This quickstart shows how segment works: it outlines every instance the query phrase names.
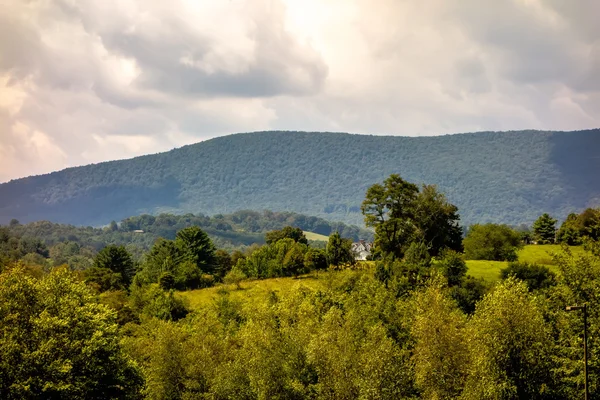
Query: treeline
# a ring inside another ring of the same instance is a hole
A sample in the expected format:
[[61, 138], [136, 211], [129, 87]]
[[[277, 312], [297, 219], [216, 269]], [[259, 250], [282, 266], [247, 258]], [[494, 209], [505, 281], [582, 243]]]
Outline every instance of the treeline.
[[[343, 236], [356, 241], [360, 239], [372, 240], [373, 232], [341, 223], [330, 222], [322, 219], [289, 212], [251, 211], [240, 211], [227, 215], [216, 215], [211, 217], [191, 214], [182, 215], [162, 214], [157, 216], [145, 215], [127, 218], [118, 223], [114, 221], [104, 228], [82, 227], [41, 221], [21, 225], [16, 219], [5, 227], [0, 227], [0, 263], [15, 260], [29, 254], [28, 259], [34, 259], [40, 265], [44, 264], [38, 256], [46, 258], [50, 265], [58, 266], [66, 263], [73, 269], [86, 269], [92, 264], [94, 255], [108, 245], [123, 245], [132, 255], [135, 261], [141, 261], [142, 257], [155, 243], [160, 238], [174, 240], [178, 231], [191, 226], [197, 226], [207, 233], [216, 247], [229, 251], [246, 249], [254, 244], [264, 244], [266, 232], [289, 226], [299, 227], [303, 230], [328, 236], [334, 232], [338, 232]], [[45, 250], [36, 250], [36, 246]], [[8, 244], [9, 235], [12, 239]]]

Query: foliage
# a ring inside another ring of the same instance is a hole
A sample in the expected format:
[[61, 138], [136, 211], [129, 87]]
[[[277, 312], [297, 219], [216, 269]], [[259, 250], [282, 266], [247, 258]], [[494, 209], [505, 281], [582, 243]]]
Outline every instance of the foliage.
[[555, 242], [556, 232], [556, 224], [557, 220], [553, 219], [548, 213], [544, 213], [534, 222], [533, 227], [534, 238], [537, 240], [538, 244], [551, 244]]
[[445, 248], [460, 250], [462, 230], [458, 224], [459, 218], [456, 207], [448, 202], [443, 194], [437, 192], [435, 186], [424, 185], [421, 190], [415, 185], [406, 181], [396, 174], [392, 174], [381, 184], [373, 184], [367, 191], [365, 199], [362, 204], [361, 209], [365, 217], [366, 226], [375, 228], [375, 245], [384, 256], [391, 255], [400, 259], [412, 242], [424, 242], [432, 255], [437, 255]]
[[347, 265], [352, 265], [356, 262], [351, 248], [352, 244], [351, 240], [341, 237], [339, 233], [336, 232], [330, 235], [326, 250], [326, 254], [328, 265], [336, 267]]
[[577, 245], [581, 244], [581, 232], [578, 221], [578, 215], [574, 213], [570, 213], [562, 224], [560, 228], [557, 233], [557, 243], [563, 243], [570, 246]]
[[501, 278], [504, 280], [511, 277], [524, 281], [531, 291], [545, 289], [556, 284], [556, 274], [551, 271], [546, 267], [538, 265], [521, 262], [511, 262], [507, 268], [501, 270]]
[[201, 271], [209, 274], [214, 272], [215, 268], [215, 248], [212, 242], [208, 236], [203, 230], [196, 226], [191, 226], [178, 231], [176, 237], [175, 244], [180, 251], [182, 255], [183, 260], [191, 262]]
[[463, 395], [464, 399], [537, 399], [552, 398], [551, 373], [553, 366], [553, 345], [551, 331], [544, 318], [544, 310], [528, 292], [527, 286], [523, 283], [510, 278], [500, 284], [478, 304], [474, 315], [468, 324], [471, 338], [469, 341], [470, 369]]
[[415, 297], [416, 308], [415, 322], [412, 324], [411, 333], [415, 341], [413, 360], [415, 364], [415, 382], [420, 389], [424, 398], [435, 399], [457, 399], [461, 393], [467, 377], [469, 362], [469, 354], [467, 345], [466, 318], [440, 285], [433, 283]]
[[467, 266], [462, 254], [452, 250], [446, 250], [441, 255], [438, 261], [435, 265], [446, 279], [447, 283], [450, 287], [456, 286], [460, 286], [466, 276], [467, 270]]
[[22, 267], [18, 266], [0, 274], [0, 397], [4, 399], [45, 398], [99, 399], [114, 398], [136, 398], [143, 382], [138, 368], [121, 350], [115, 315], [107, 306], [96, 303], [91, 292], [70, 273], [64, 269], [59, 269], [39, 280], [27, 275]]
[[302, 229], [295, 227], [287, 226], [283, 228], [284, 229], [271, 231], [266, 233], [265, 238], [267, 244], [272, 244], [282, 239], [286, 239], [287, 238], [292, 239], [296, 242], [301, 243], [307, 245], [308, 241]]
[[118, 289], [127, 288], [129, 285], [135, 273], [134, 263], [131, 256], [125, 248], [124, 246], [109, 245], [99, 252], [94, 259], [93, 269], [109, 271], [115, 274], [117, 278], [116, 286], [110, 288]]
[[482, 225], [476, 224], [471, 226], [468, 233], [463, 242], [465, 253], [467, 259], [478, 260], [511, 261], [516, 261], [517, 257], [517, 250], [522, 247], [520, 236], [516, 231], [505, 225], [489, 224]]

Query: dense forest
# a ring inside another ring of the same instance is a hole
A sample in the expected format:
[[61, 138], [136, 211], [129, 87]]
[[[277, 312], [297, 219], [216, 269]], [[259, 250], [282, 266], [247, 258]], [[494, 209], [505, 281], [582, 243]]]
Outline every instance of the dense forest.
[[576, 132], [551, 132], [533, 131], [487, 132], [431, 137], [403, 137], [352, 135], [341, 133], [259, 132], [221, 137], [159, 154], [68, 169], [50, 174], [15, 180], [0, 185], [0, 223], [6, 223], [13, 218], [28, 222], [42, 219], [79, 225], [103, 225], [132, 215], [170, 213], [202, 213], [212, 215], [245, 209], [293, 211], [356, 224], [363, 223], [360, 207], [363, 195], [370, 184], [383, 179], [391, 173], [398, 173], [413, 182], [435, 184], [461, 209], [462, 224], [497, 222], [512, 224], [530, 223], [545, 211], [562, 221], [571, 212], [598, 205], [600, 201], [600, 157], [600, 129]]
[[[433, 185], [416, 185], [394, 174], [368, 188], [360, 207], [366, 225], [374, 230], [374, 246], [368, 261], [356, 261], [351, 239], [338, 232], [360, 233], [358, 229], [292, 213], [244, 212], [210, 217], [190, 215], [144, 215], [113, 222], [103, 228], [81, 228], [44, 222], [21, 225], [16, 219], [0, 229], [0, 398], [141, 399], [478, 399], [572, 399], [583, 392], [582, 314], [565, 310], [566, 306], [586, 304], [589, 339], [589, 389], [594, 399], [599, 392], [600, 274], [600, 209], [589, 208], [578, 214], [572, 213], [559, 227], [554, 217], [544, 212], [527, 230], [518, 231], [505, 224], [473, 224], [464, 234], [457, 207]], [[210, 239], [208, 229], [227, 230], [225, 226], [257, 234], [261, 233], [264, 243], [228, 252]], [[519, 260], [518, 250], [530, 241], [563, 245], [562, 250], [552, 255], [552, 267]], [[476, 279], [470, 276], [467, 260], [508, 261], [495, 280]], [[325, 247], [309, 242], [302, 228], [285, 224], [290, 221], [330, 235]], [[132, 238], [147, 234], [155, 240], [132, 247]], [[252, 290], [266, 281], [265, 291]]]

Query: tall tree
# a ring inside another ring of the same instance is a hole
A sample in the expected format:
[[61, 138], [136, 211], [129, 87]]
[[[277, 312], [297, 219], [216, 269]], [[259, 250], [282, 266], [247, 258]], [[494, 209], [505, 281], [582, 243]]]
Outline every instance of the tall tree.
[[537, 240], [538, 244], [546, 244], [555, 242], [556, 232], [556, 224], [557, 220], [552, 218], [548, 213], [544, 213], [534, 222], [533, 226], [534, 238]]
[[545, 312], [540, 301], [529, 294], [527, 286], [522, 282], [510, 278], [500, 284], [478, 304], [474, 316], [469, 322], [470, 336], [468, 340], [471, 355], [470, 372], [462, 398], [467, 399], [553, 399], [551, 391], [553, 384], [552, 375], [554, 352], [551, 330], [544, 317]]
[[94, 259], [94, 268], [109, 270], [116, 274], [120, 274], [121, 280], [125, 287], [129, 286], [135, 273], [134, 264], [131, 256], [124, 246], [109, 245], [104, 248], [98, 253]]
[[352, 245], [352, 241], [346, 238], [342, 238], [338, 232], [334, 232], [330, 237], [326, 248], [326, 252], [328, 264], [332, 266], [338, 266], [346, 264], [354, 264], [355, 260], [351, 247]]
[[215, 269], [215, 248], [212, 242], [206, 233], [197, 226], [193, 226], [181, 230], [177, 233], [175, 242], [177, 246], [182, 252], [185, 258], [195, 263], [199, 269], [205, 273], [213, 273]]
[[412, 242], [423, 242], [427, 247], [430, 254], [436, 256], [445, 248], [461, 251], [462, 228], [458, 224], [459, 218], [457, 207], [449, 203], [443, 194], [438, 192], [434, 185], [424, 185], [421, 190], [415, 185], [402, 179], [398, 174], [392, 174], [381, 184], [374, 184], [368, 189], [361, 208], [367, 226], [375, 228], [376, 237], [375, 242], [377, 248], [385, 255], [391, 255], [396, 258], [401, 258]]
[[574, 213], [570, 213], [561, 225], [561, 226], [557, 233], [557, 241], [571, 246], [581, 244], [581, 230], [578, 219], [578, 215]]
[[365, 199], [360, 207], [365, 219], [366, 226], [375, 228], [376, 237], [375, 244], [384, 254], [392, 254], [397, 258], [401, 258], [415, 232], [415, 227], [412, 222], [415, 211], [415, 203], [419, 190], [415, 184], [406, 181], [396, 174], [392, 174], [382, 184], [377, 183], [368, 188]]

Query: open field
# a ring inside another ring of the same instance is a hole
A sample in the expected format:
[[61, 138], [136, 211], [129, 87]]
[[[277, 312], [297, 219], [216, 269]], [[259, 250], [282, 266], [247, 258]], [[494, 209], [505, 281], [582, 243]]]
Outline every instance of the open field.
[[[329, 271], [327, 272], [313, 273], [296, 278], [286, 277], [247, 281], [241, 282], [241, 289], [237, 289], [234, 285], [220, 285], [210, 288], [183, 292], [179, 292], [180, 296], [187, 299], [192, 309], [197, 309], [211, 304], [219, 296], [219, 292], [227, 291], [231, 299], [245, 302], [257, 298], [263, 298], [271, 292], [283, 293], [298, 285], [302, 285], [312, 288], [323, 288], [327, 287], [329, 279], [332, 275], [341, 272]], [[528, 245], [519, 251], [519, 260], [521, 261], [546, 265], [551, 269], [556, 268], [552, 263], [551, 253], [560, 251], [560, 245]], [[507, 262], [480, 260], [468, 260], [467, 263], [469, 275], [489, 281], [495, 281], [499, 279], [501, 269], [508, 266]], [[583, 249], [579, 247], [571, 247], [571, 251], [577, 254], [583, 253]], [[374, 266], [375, 262], [365, 262], [364, 265]]]
[[308, 240], [319, 241], [328, 242], [329, 238], [328, 236], [323, 235], [311, 232], [304, 231], [304, 233], [306, 237]]
[[211, 304], [219, 296], [219, 292], [226, 291], [229, 293], [232, 300], [247, 301], [253, 298], [263, 298], [271, 292], [280, 293], [285, 292], [298, 285], [303, 285], [312, 288], [326, 287], [327, 283], [327, 275], [337, 272], [322, 272], [318, 274], [313, 273], [296, 278], [286, 277], [275, 278], [260, 280], [245, 281], [241, 283], [241, 289], [237, 289], [235, 285], [220, 285], [205, 289], [200, 289], [178, 293], [188, 301], [192, 309], [197, 309]]
[[[561, 245], [527, 245], [518, 252], [519, 261], [538, 264], [546, 266], [552, 270], [556, 269], [552, 259], [552, 254], [561, 251]], [[507, 262], [480, 260], [467, 260], [468, 274], [478, 278], [483, 278], [490, 281], [498, 280], [500, 275], [500, 270], [508, 266]], [[582, 246], [574, 246], [569, 249], [576, 255], [584, 253]]]

